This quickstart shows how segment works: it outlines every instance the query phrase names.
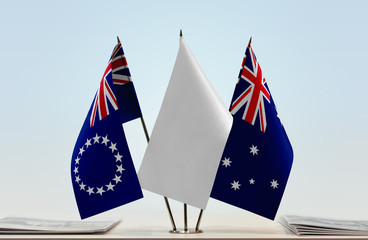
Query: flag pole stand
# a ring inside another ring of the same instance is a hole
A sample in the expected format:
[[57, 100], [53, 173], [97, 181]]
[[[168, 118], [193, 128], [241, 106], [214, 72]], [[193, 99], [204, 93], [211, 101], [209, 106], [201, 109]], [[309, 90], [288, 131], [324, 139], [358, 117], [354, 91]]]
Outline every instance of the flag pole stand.
[[187, 212], [187, 204], [184, 203], [184, 229], [173, 230], [169, 231], [170, 233], [179, 234], [195, 234], [202, 233], [203, 231], [199, 229], [200, 220], [203, 212], [203, 210], [202, 208], [197, 223], [197, 224], [195, 229], [188, 229]]

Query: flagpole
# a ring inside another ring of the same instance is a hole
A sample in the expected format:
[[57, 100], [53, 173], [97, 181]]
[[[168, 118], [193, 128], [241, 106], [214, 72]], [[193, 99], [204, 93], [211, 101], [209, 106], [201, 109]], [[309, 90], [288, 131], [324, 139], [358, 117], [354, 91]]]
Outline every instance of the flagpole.
[[188, 228], [187, 217], [187, 205], [188, 204], [184, 203], [184, 232], [188, 232]]
[[204, 210], [202, 209], [201, 208], [200, 212], [197, 222], [195, 229], [195, 231], [199, 231], [199, 228], [201, 220], [203, 213]]
[[[187, 216], [187, 205], [188, 204], [184, 203], [184, 232], [188, 232]], [[183, 36], [182, 29], [180, 29], [180, 33], [179, 35], [181, 39]]]
[[[173, 231], [177, 231], [175, 223], [171, 210], [168, 200], [166, 196], [164, 196], [165, 203], [169, 214], [173, 230]], [[143, 115], [140, 118], [147, 142], [148, 143], [150, 139], [149, 136], [146, 125], [144, 120]], [[119, 38], [117, 35], [117, 39], [118, 43], [121, 43]]]
[[[204, 210], [202, 209], [201, 208], [200, 212], [195, 229], [195, 231], [191, 231], [191, 232], [196, 233], [200, 233], [203, 231], [199, 230], [199, 227], [201, 220], [202, 215]], [[184, 232], [188, 232], [187, 219], [187, 205], [188, 204], [184, 203]], [[182, 29], [180, 29], [180, 33], [179, 35], [181, 39], [183, 36]]]

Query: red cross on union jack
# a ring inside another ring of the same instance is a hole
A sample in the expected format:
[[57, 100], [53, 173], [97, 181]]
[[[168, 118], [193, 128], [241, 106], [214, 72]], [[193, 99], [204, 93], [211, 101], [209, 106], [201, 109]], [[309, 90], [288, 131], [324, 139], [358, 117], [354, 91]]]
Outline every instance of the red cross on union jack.
[[[259, 64], [256, 59], [251, 46], [249, 46], [249, 55], [244, 57], [243, 64], [243, 69], [239, 81], [243, 80], [247, 81], [250, 85], [245, 91], [241, 93], [237, 99], [233, 102], [231, 106], [230, 111], [233, 115], [241, 108], [246, 104], [246, 105], [242, 119], [254, 125], [257, 116], [259, 113], [260, 127], [262, 132], [266, 132], [265, 131], [267, 124], [264, 103], [264, 98], [270, 103], [270, 94], [265, 86], [266, 80], [262, 75], [262, 71]], [[252, 66], [249, 66], [254, 70], [252, 70], [244, 64], [246, 57], [250, 57]]]
[[95, 101], [94, 99], [92, 111], [90, 119], [90, 127], [94, 126], [96, 115], [97, 114], [99, 115], [99, 119], [101, 120], [109, 114], [108, 101], [116, 111], [118, 108], [117, 101], [113, 91], [108, 83], [107, 78], [110, 74], [111, 77], [111, 61], [110, 61], [105, 71], [101, 81], [100, 86], [96, 94]]
[[117, 99], [113, 91], [113, 86], [110, 86], [107, 78], [112, 79], [112, 83], [116, 85], [123, 85], [132, 82], [130, 75], [129, 69], [127, 63], [120, 41], [115, 47], [112, 53], [110, 60], [102, 78], [100, 85], [93, 103], [92, 113], [90, 119], [90, 127], [94, 126], [96, 117], [98, 115], [100, 120], [109, 115], [109, 111], [108, 102], [110, 103], [114, 110], [118, 109]]

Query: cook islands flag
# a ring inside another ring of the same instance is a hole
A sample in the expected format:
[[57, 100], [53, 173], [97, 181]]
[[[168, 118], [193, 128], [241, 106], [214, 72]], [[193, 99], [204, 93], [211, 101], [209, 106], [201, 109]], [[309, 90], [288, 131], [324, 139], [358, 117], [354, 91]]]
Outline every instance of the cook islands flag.
[[250, 45], [246, 50], [238, 80], [230, 107], [230, 111], [233, 117], [233, 124], [221, 159], [212, 191], [211, 197], [257, 214], [270, 219], [274, 219], [276, 214], [287, 183], [293, 160], [293, 151], [287, 135], [279, 117], [273, 100], [260, 66]]
[[83, 219], [139, 199], [143, 196], [125, 136], [122, 123], [141, 117], [141, 113], [133, 84], [122, 47], [120, 42], [114, 49], [105, 71], [94, 99], [81, 130], [73, 152], [71, 164], [71, 176], [76, 200], [81, 218]]

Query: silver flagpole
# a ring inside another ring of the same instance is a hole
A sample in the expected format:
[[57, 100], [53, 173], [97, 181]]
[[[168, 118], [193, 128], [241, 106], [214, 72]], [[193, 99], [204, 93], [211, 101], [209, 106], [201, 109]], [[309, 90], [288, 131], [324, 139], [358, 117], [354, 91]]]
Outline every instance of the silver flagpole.
[[[194, 231], [193, 230], [189, 231], [188, 231], [187, 214], [187, 205], [188, 204], [184, 203], [184, 232], [182, 232], [178, 231], [181, 233], [202, 233], [202, 232], [199, 228], [200, 223], [203, 212], [203, 209], [201, 209], [199, 217], [197, 221], [196, 227]], [[180, 29], [180, 38], [183, 37], [182, 29]]]
[[187, 217], [187, 205], [188, 204], [184, 203], [184, 232], [188, 232], [188, 228]]
[[204, 210], [202, 209], [201, 208], [200, 212], [197, 222], [196, 226], [195, 231], [200, 231], [199, 228], [202, 216]]

